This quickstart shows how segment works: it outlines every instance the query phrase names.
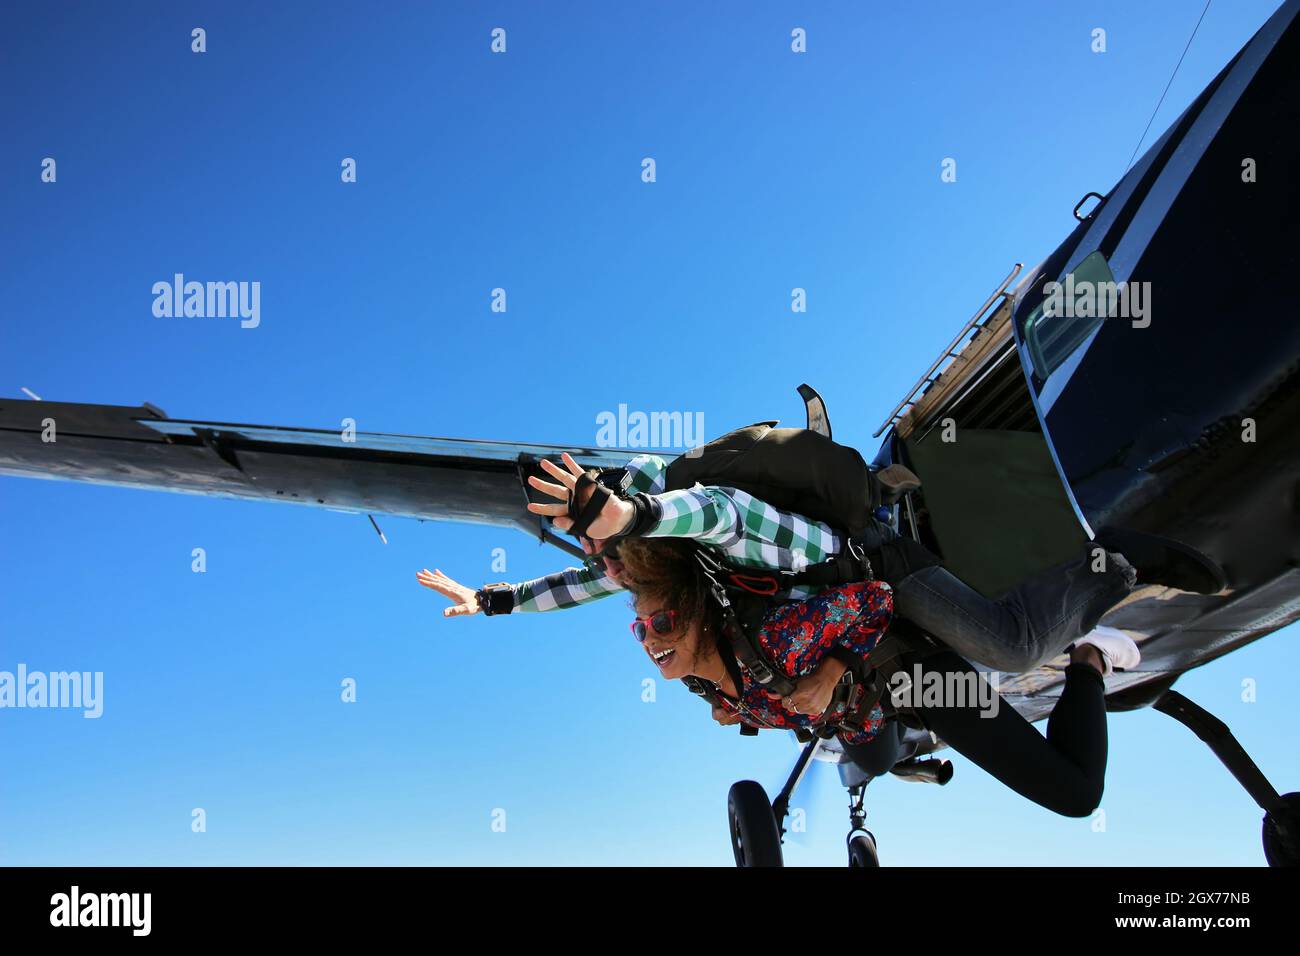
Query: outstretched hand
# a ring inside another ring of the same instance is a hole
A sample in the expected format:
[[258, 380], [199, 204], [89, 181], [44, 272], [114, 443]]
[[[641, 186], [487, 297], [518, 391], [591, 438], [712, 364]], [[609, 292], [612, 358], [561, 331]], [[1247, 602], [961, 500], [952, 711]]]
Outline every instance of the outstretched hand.
[[477, 600], [475, 589], [469, 588], [456, 582], [438, 569], [431, 571], [424, 569], [417, 573], [417, 580], [423, 586], [435, 591], [451, 600], [453, 604], [443, 610], [444, 617], [451, 617], [478, 614], [481, 610]]
[[[582, 467], [566, 452], [562, 454], [565, 469], [544, 458], [540, 463], [541, 467], [559, 483], [549, 482], [536, 476], [530, 476], [528, 480], [533, 488], [558, 500], [560, 504], [530, 502], [527, 507], [532, 513], [551, 517], [555, 526], [564, 532], [572, 529], [573, 521], [568, 515], [568, 499], [583, 471]], [[606, 539], [624, 530], [634, 517], [635, 511], [631, 504], [611, 494], [596, 518], [588, 525], [587, 536], [595, 540]], [[586, 505], [593, 491], [590, 487], [580, 494], [576, 503], [579, 509]]]

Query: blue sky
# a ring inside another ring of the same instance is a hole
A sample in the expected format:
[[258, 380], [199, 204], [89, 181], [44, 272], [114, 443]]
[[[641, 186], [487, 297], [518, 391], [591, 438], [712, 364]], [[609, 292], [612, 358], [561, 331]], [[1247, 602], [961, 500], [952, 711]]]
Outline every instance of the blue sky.
[[[871, 431], [1016, 260], [1034, 264], [1066, 235], [1074, 202], [1118, 179], [1202, 7], [1199, 0], [865, 6], [857, 3], [340, 5], [7, 3], [0, 15], [0, 302], [0, 394], [79, 402], [155, 403], [175, 417], [328, 428], [351, 416], [366, 431], [591, 445], [598, 413], [618, 408], [703, 412], [709, 434], [765, 417], [801, 418], [793, 387], [808, 380], [826, 395], [838, 438], [874, 452]], [[0, 711], [0, 862], [13, 864], [728, 863], [725, 790], [744, 776], [776, 786], [797, 753], [785, 734], [741, 740], [674, 684], [641, 701], [650, 666], [629, 638], [621, 599], [554, 616], [446, 621], [413, 572], [429, 565], [475, 585], [493, 579], [492, 549], [504, 547], [512, 581], [554, 570], [564, 557], [510, 530], [383, 519], [385, 547], [362, 516], [68, 484], [0, 478], [0, 668], [104, 671], [105, 716], [95, 721], [67, 711]], [[947, 789], [882, 781], [869, 796], [870, 819], [887, 864], [1260, 864], [1259, 813], [1191, 732], [1150, 711], [1112, 717], [1106, 832], [1050, 814], [1008, 792], [961, 758]], [[1228, 721], [1277, 786], [1296, 786], [1291, 680], [1300, 658], [1291, 628], [1190, 675], [1178, 688]], [[1213, 5], [1146, 140], [1151, 142], [1274, 10], [1273, 0], [1237, 0]], [[153, 317], [151, 286], [178, 271], [194, 279], [261, 281], [261, 324]], [[841, 863], [845, 813], [832, 770], [802, 795], [811, 827], [787, 852], [789, 863]], [[791, 28], [808, 30], [808, 54], [790, 53]], [[790, 313], [791, 288], [807, 289], [808, 313]], [[506, 28], [507, 53], [488, 52], [492, 28]], [[357, 680], [358, 703], [339, 702], [342, 678]], [[57, 183], [39, 182], [42, 158], [57, 159]], [[342, 158], [357, 159], [358, 182], [340, 183]], [[488, 309], [494, 287], [507, 289], [508, 313]], [[957, 159], [957, 183], [939, 182], [943, 158]], [[190, 52], [193, 27], [206, 28], [208, 52]], [[1090, 52], [1092, 28], [1107, 30], [1107, 53]], [[207, 573], [190, 572], [192, 548], [207, 550]], [[1242, 679], [1258, 680], [1258, 702], [1240, 701]], [[193, 807], [207, 810], [207, 833], [190, 832]], [[657, 160], [657, 183], [640, 181], [642, 158]], [[506, 833], [491, 830], [494, 809], [506, 810]]]

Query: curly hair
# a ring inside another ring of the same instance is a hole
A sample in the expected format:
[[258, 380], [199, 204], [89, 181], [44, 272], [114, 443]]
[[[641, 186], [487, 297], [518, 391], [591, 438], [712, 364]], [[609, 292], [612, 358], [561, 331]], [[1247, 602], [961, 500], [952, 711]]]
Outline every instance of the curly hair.
[[620, 580], [637, 598], [649, 599], [675, 610], [683, 628], [698, 620], [703, 630], [706, 625], [715, 635], [721, 632], [720, 609], [710, 593], [708, 584], [695, 558], [695, 545], [691, 542], [675, 538], [629, 538], [619, 543], [619, 558], [624, 565]]

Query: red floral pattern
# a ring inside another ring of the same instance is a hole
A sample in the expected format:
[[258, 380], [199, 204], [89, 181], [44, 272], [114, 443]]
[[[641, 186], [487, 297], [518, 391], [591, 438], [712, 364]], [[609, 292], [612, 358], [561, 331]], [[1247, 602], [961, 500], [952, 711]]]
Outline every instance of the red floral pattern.
[[[866, 660], [888, 626], [892, 613], [892, 593], [887, 585], [872, 580], [826, 589], [806, 601], [778, 605], [764, 617], [758, 642], [787, 677], [796, 679], [806, 676], [818, 667], [834, 647], [841, 647]], [[739, 702], [720, 694], [724, 708], [741, 715], [744, 722], [758, 727], [791, 729], [812, 726], [815, 718], [788, 710], [753, 681], [746, 679]], [[862, 732], [840, 734], [845, 743], [865, 743], [878, 733], [883, 722], [883, 713], [877, 704]]]

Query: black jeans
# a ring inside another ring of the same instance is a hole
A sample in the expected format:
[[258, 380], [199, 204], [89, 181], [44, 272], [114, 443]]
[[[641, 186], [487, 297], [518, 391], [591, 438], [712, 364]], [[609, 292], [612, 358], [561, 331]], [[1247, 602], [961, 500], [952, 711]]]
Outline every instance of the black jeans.
[[[1101, 802], [1107, 758], [1107, 734], [1104, 681], [1089, 665], [1071, 664], [1065, 671], [1065, 687], [1048, 720], [1046, 739], [1006, 702], [1000, 700], [994, 717], [968, 701], [918, 702], [914, 712], [944, 742], [1022, 796], [1054, 812], [1071, 817], [1087, 817]], [[901, 729], [896, 721], [889, 721], [876, 738], [862, 745], [845, 745], [846, 754], [865, 771], [877, 776], [891, 768], [899, 754]], [[922, 671], [984, 681], [969, 663], [947, 650], [933, 655], [922, 661]]]

